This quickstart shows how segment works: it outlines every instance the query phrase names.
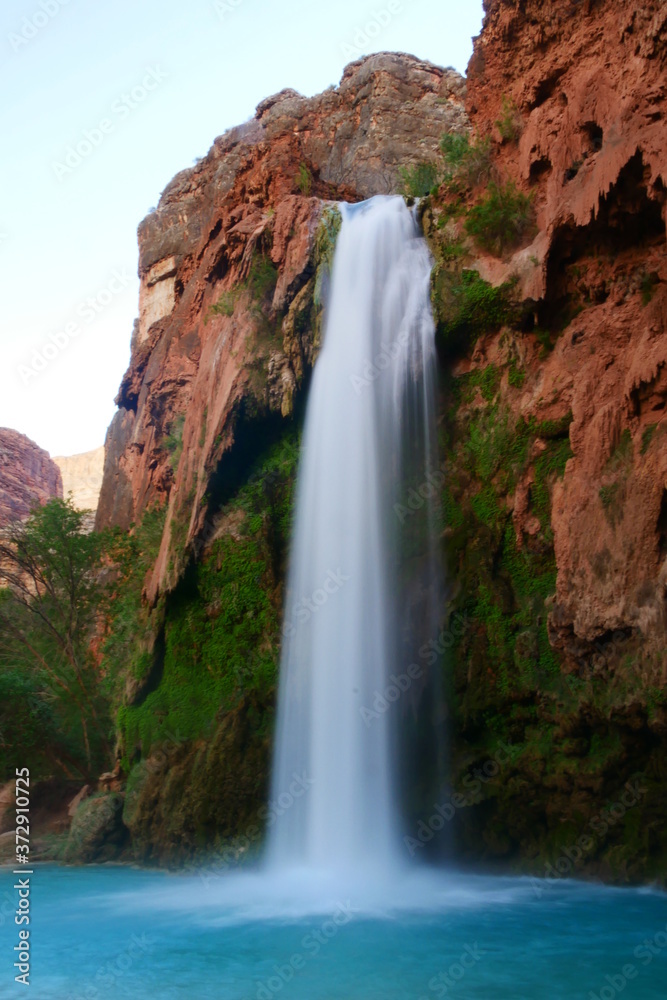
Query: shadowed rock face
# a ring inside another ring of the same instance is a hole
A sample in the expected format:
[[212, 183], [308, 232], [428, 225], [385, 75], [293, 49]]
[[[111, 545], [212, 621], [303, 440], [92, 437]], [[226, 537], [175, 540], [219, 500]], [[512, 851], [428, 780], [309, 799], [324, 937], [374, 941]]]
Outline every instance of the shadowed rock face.
[[[481, 272], [497, 282], [513, 271], [520, 274], [524, 295], [535, 300], [540, 325], [569, 302], [578, 315], [562, 329], [552, 354], [531, 361], [540, 378], [527, 383], [518, 411], [541, 420], [573, 416], [570, 434], [573, 456], [554, 498], [552, 518], [558, 574], [557, 601], [551, 617], [553, 641], [573, 666], [591, 642], [613, 632], [639, 636], [651, 655], [653, 683], [665, 683], [659, 655], [666, 641], [667, 546], [665, 541], [667, 501], [667, 255], [664, 235], [667, 209], [667, 5], [656, 0], [639, 6], [622, 0], [573, 0], [563, 3], [487, 0], [485, 24], [469, 68], [467, 107], [474, 127], [499, 139], [497, 121], [503, 117], [503, 98], [514, 101], [521, 121], [519, 142], [503, 142], [498, 154], [498, 169], [534, 197], [539, 232], [532, 246], [504, 262], [481, 261]], [[526, 528], [517, 514], [517, 531]]]
[[399, 189], [399, 167], [435, 158], [443, 132], [468, 127], [462, 103], [466, 84], [458, 74], [401, 54], [378, 54], [348, 65], [340, 85], [310, 99], [286, 90], [260, 103], [254, 119], [218, 138], [203, 161], [177, 175], [163, 193], [158, 207], [139, 227], [140, 304], [132, 344], [132, 358], [117, 399], [119, 409], [107, 435], [105, 472], [97, 518], [98, 526], [131, 524], [151, 503], [169, 503], [164, 542], [149, 590], [153, 598], [179, 574], [168, 540], [176, 535], [185, 547], [202, 532], [206, 512], [203, 500], [220, 459], [234, 442], [239, 418], [289, 414], [315, 356], [322, 282], [317, 277], [319, 225], [326, 205], [341, 199], [355, 201]]
[[64, 496], [60, 470], [46, 451], [40, 448], [26, 436], [10, 429], [0, 428], [0, 528], [4, 527], [12, 521], [26, 518], [37, 504], [44, 503], [51, 498]]

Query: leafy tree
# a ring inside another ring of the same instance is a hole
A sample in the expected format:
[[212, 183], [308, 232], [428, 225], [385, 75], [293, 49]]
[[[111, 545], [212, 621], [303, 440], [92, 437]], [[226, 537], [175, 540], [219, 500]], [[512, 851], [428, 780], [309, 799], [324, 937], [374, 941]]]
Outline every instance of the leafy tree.
[[75, 509], [71, 500], [54, 499], [34, 511], [26, 522], [13, 525], [0, 541], [0, 688], [18, 713], [21, 697], [30, 708], [30, 723], [25, 738], [34, 740], [34, 729], [48, 716], [45, 738], [53, 734], [55, 717], [65, 738], [61, 742], [68, 759], [82, 774], [90, 775], [109, 758], [110, 719], [93, 650], [93, 641], [107, 609], [111, 590], [108, 560], [111, 538], [107, 533], [87, 533], [84, 527], [85, 514]]

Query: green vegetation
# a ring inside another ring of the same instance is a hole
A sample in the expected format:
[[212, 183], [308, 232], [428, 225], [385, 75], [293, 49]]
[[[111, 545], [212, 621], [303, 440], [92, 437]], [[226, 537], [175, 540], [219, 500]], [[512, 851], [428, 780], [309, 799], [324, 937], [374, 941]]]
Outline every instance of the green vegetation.
[[430, 162], [422, 162], [406, 168], [402, 167], [399, 171], [401, 182], [401, 192], [404, 196], [418, 198], [424, 197], [437, 187], [439, 179], [439, 170], [437, 164]]
[[336, 244], [342, 223], [342, 217], [338, 206], [326, 206], [323, 211], [316, 234], [315, 251], [316, 276], [313, 297], [315, 306], [319, 308], [323, 303], [323, 288], [331, 273]]
[[210, 307], [205, 317], [205, 326], [210, 317], [216, 315], [221, 315], [227, 317], [232, 316], [234, 311], [237, 297], [235, 290], [223, 292], [219, 300]]
[[146, 577], [154, 565], [162, 539], [167, 509], [154, 506], [145, 511], [140, 523], [134, 526], [117, 546], [115, 556], [118, 576], [109, 613], [105, 639], [102, 649], [103, 666], [109, 679], [109, 690], [115, 704], [120, 701], [128, 677], [140, 681], [149, 673], [153, 659], [155, 620], [161, 609], [149, 610], [142, 598]]
[[620, 484], [616, 483], [601, 487], [599, 491], [599, 497], [603, 506], [607, 512], [611, 511], [615, 505], [617, 500]]
[[501, 117], [495, 122], [503, 142], [517, 143], [523, 130], [523, 120], [515, 100], [504, 95], [502, 101], [502, 106]]
[[233, 315], [237, 303], [242, 293], [248, 291], [254, 303], [255, 311], [260, 310], [274, 290], [277, 283], [278, 273], [269, 256], [259, 251], [254, 252], [246, 279], [233, 288], [222, 293], [217, 302], [210, 306], [205, 317], [205, 325], [211, 316], [220, 315], [228, 317]]
[[641, 278], [640, 289], [642, 297], [642, 302], [645, 307], [649, 305], [653, 298], [657, 284], [660, 282], [657, 273], [644, 271]]
[[508, 374], [508, 383], [514, 388], [520, 389], [522, 388], [526, 378], [526, 372], [523, 370], [518, 368], [515, 361], [513, 361], [510, 366]]
[[[515, 421], [502, 399], [500, 370], [492, 365], [456, 379], [448, 422], [450, 439], [446, 489], [443, 501], [447, 531], [446, 547], [451, 576], [461, 584], [454, 610], [464, 615], [468, 626], [452, 654], [458, 714], [472, 725], [487, 725], [489, 710], [503, 713], [505, 703], [535, 690], [552, 687], [559, 677], [558, 662], [548, 639], [546, 602], [555, 592], [556, 568], [550, 524], [551, 498], [555, 481], [563, 474], [567, 460], [571, 457], [568, 434], [571, 414], [559, 422]], [[539, 535], [532, 540], [518, 540], [512, 518], [512, 495], [529, 466], [534, 442], [539, 437], [545, 446], [533, 463], [533, 481], [529, 491], [529, 505], [541, 524]], [[511, 724], [509, 715], [503, 715], [498, 729], [506, 738]]]
[[642, 434], [641, 455], [645, 455], [649, 449], [657, 428], [657, 424], [649, 424], [644, 430]]
[[626, 467], [628, 463], [632, 461], [633, 453], [633, 444], [630, 430], [627, 427], [622, 433], [617, 444], [612, 453], [606, 465], [605, 470], [608, 473], [616, 472]]
[[25, 523], [14, 526], [0, 543], [0, 672], [2, 744], [0, 751], [0, 780], [7, 780], [15, 764], [8, 735], [20, 728], [23, 734], [17, 743], [28, 748], [38, 773], [56, 770], [69, 776], [77, 773], [89, 777], [108, 760], [111, 726], [101, 675], [90, 642], [102, 620], [110, 600], [110, 587], [99, 574], [112, 546], [112, 536], [84, 531], [85, 515], [75, 509], [70, 500], [53, 499], [35, 511]]
[[543, 359], [553, 350], [554, 342], [551, 331], [542, 327], [536, 327], [533, 331], [534, 335], [541, 347], [540, 357]]
[[489, 182], [492, 171], [492, 152], [491, 139], [487, 137], [483, 139], [477, 138], [473, 142], [468, 134], [454, 133], [446, 133], [441, 140], [440, 146], [444, 159], [444, 179], [449, 191], [458, 193], [463, 188], [470, 188]]
[[268, 297], [273, 295], [277, 283], [278, 275], [277, 269], [268, 255], [256, 252], [253, 256], [246, 280], [244, 284], [253, 299], [258, 303], [263, 303]]
[[307, 197], [311, 196], [313, 184], [313, 177], [308, 165], [304, 162], [300, 162], [297, 180], [297, 185], [301, 194]]
[[[176, 734], [181, 741], [211, 734], [220, 713], [234, 709], [242, 698], [262, 704], [271, 699], [277, 671], [281, 606], [281, 585], [290, 529], [298, 443], [293, 432], [267, 452], [232, 499], [216, 515], [220, 535], [200, 561], [190, 567], [166, 605], [164, 619], [163, 663], [160, 683], [140, 704], [122, 706], [117, 719], [128, 759], [138, 747], [145, 757], [152, 746]], [[254, 720], [259, 730], [268, 723], [266, 715]], [[233, 530], [225, 530], [224, 524], [233, 525]]]
[[[9, 657], [3, 657], [0, 669], [0, 781], [5, 782], [13, 778], [19, 748], [21, 766], [28, 766], [34, 779], [54, 772], [68, 775], [85, 773], [82, 740], [77, 739], [78, 725], [73, 733], [63, 729], [63, 718], [69, 721], [73, 715], [68, 705], [54, 704], [54, 693], [37, 672], [13, 667]], [[0, 591], [0, 615], [2, 617], [4, 597]]]
[[178, 468], [183, 448], [183, 432], [185, 420], [185, 415], [178, 413], [171, 423], [168, 435], [164, 438], [164, 447], [170, 456], [170, 463], [174, 472]]
[[433, 294], [434, 309], [438, 322], [438, 337], [441, 347], [448, 353], [458, 353], [470, 346], [479, 336], [513, 322], [516, 316], [515, 286], [510, 282], [495, 288], [481, 278], [477, 272], [468, 269], [456, 274], [436, 268], [433, 279]]
[[534, 212], [531, 198], [518, 190], [512, 181], [501, 186], [492, 181], [485, 196], [469, 211], [465, 224], [466, 231], [477, 243], [480, 247], [494, 254], [501, 255], [505, 250], [515, 246], [534, 231]]

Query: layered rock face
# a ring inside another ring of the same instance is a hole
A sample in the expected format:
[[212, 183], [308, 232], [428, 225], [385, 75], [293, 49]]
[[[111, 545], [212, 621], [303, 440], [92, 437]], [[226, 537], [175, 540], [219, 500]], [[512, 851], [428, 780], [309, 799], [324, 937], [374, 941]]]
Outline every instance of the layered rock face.
[[457, 74], [403, 55], [378, 54], [349, 65], [339, 86], [311, 99], [286, 90], [259, 104], [254, 120], [221, 136], [200, 164], [177, 175], [162, 195], [157, 209], [139, 227], [140, 312], [133, 338], [131, 363], [118, 395], [119, 410], [107, 437], [105, 474], [96, 524], [129, 526], [151, 503], [169, 502], [163, 542], [149, 589], [152, 600], [175, 582], [181, 566], [172, 541], [177, 535], [182, 549], [203, 532], [212, 476], [238, 434], [239, 423], [269, 413], [288, 416], [316, 351], [324, 269], [334, 236], [332, 217], [321, 218], [327, 204], [339, 199], [355, 200], [398, 189], [399, 167], [434, 157], [443, 131], [465, 127], [464, 80]]
[[[554, 420], [572, 414], [570, 437], [573, 455], [554, 499], [552, 521], [558, 570], [557, 601], [551, 616], [553, 642], [572, 662], [608, 633], [642, 636], [643, 663], [656, 685], [667, 682], [665, 599], [667, 595], [667, 421], [667, 255], [665, 245], [667, 186], [667, 8], [664, 3], [608, 3], [590, 1], [565, 4], [486, 2], [486, 20], [470, 65], [468, 107], [476, 130], [495, 133], [508, 101], [513, 103], [520, 118], [518, 144], [506, 141], [499, 150], [498, 166], [533, 196], [539, 233], [533, 244], [505, 263], [506, 273], [521, 273], [523, 291], [536, 300], [536, 319], [543, 325], [568, 302], [576, 317], [565, 326], [551, 355], [540, 364], [539, 379], [527, 384], [517, 407], [522, 415]], [[518, 514], [517, 531], [525, 529]]]
[[26, 436], [10, 429], [0, 428], [0, 529], [13, 521], [25, 519], [36, 505], [44, 503], [53, 497], [63, 497], [63, 485], [59, 468], [46, 451], [40, 448]]
[[104, 466], [104, 446], [91, 451], [71, 456], [55, 456], [54, 461], [61, 472], [65, 497], [71, 493], [74, 505], [77, 509], [95, 512], [97, 508], [102, 485]]

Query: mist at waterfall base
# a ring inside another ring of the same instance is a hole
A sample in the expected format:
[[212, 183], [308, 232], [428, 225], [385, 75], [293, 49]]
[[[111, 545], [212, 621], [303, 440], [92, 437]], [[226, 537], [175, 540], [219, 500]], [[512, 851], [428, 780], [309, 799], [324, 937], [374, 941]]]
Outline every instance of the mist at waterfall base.
[[[462, 874], [453, 867], [435, 867], [405, 841], [433, 811], [446, 767], [438, 677], [427, 672], [420, 645], [438, 632], [444, 591], [437, 558], [439, 470], [435, 437], [435, 352], [429, 293], [431, 260], [412, 213], [400, 198], [377, 198], [358, 206], [344, 206], [333, 270], [323, 346], [314, 371], [307, 410], [286, 606], [268, 839], [261, 863], [235, 871], [226, 854], [197, 870], [178, 874], [108, 866], [72, 869], [40, 865], [32, 878], [32, 984], [38, 1000], [178, 1000], [274, 1000], [425, 1000], [446, 995], [475, 1000], [612, 1000], [613, 996], [663, 998], [667, 955], [667, 898], [656, 890], [617, 890], [556, 877], [541, 879]], [[0, 997], [19, 995], [23, 987], [13, 983], [13, 926], [3, 917]]]

